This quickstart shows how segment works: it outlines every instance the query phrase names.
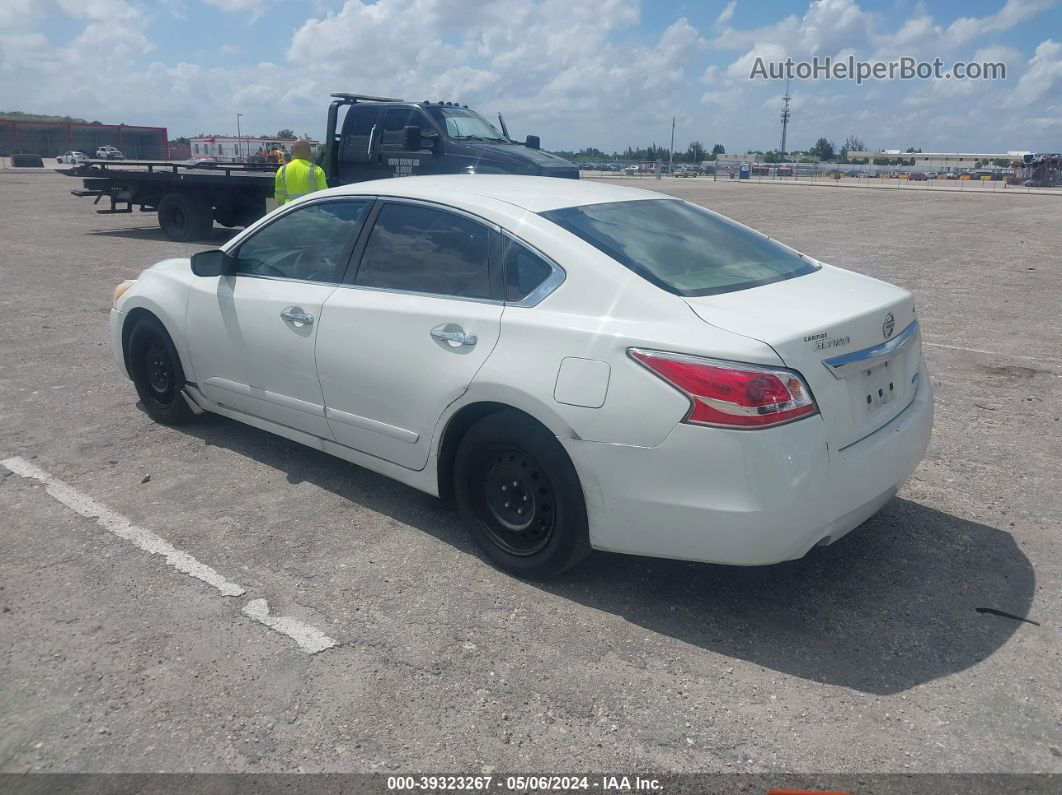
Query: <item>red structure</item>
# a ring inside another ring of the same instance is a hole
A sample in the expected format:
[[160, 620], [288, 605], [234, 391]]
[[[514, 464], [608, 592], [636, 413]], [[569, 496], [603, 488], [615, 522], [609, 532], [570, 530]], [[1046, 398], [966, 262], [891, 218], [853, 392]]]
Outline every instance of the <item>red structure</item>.
[[97, 148], [106, 145], [112, 145], [124, 153], [127, 159], [144, 160], [167, 160], [169, 153], [167, 128], [118, 125], [10, 120], [0, 119], [0, 155], [7, 156], [14, 154], [35, 154], [45, 157], [56, 157], [67, 151], [81, 151], [93, 158]]

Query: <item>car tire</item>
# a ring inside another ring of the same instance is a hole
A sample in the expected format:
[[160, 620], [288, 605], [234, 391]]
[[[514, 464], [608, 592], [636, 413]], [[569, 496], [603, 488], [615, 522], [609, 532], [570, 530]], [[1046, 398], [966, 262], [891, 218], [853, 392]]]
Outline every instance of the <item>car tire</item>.
[[526, 414], [506, 410], [489, 415], [470, 427], [457, 448], [454, 465], [454, 491], [459, 510], [475, 541], [495, 566], [520, 578], [543, 579], [557, 575], [579, 564], [591, 551], [585, 503], [577, 473], [565, 450], [549, 431]]
[[203, 200], [181, 193], [171, 193], [164, 195], [158, 206], [158, 217], [160, 226], [171, 240], [182, 242], [201, 240], [208, 236], [213, 226], [212, 210]]
[[129, 371], [141, 402], [147, 414], [155, 421], [167, 425], [177, 425], [188, 422], [195, 416], [182, 394], [186, 381], [180, 359], [172, 340], [160, 322], [152, 318], [138, 320], [130, 335], [128, 346], [128, 357]]

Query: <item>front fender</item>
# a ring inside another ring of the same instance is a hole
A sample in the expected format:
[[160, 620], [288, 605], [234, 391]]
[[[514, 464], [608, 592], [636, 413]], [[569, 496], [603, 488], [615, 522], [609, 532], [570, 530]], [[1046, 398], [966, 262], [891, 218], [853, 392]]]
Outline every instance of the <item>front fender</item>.
[[[187, 379], [194, 382], [195, 376], [186, 340], [186, 319], [191, 280], [195, 276], [191, 273], [189, 261], [185, 259], [164, 261], [144, 271], [120, 299], [115, 307], [122, 317], [123, 327], [141, 311], [149, 312], [161, 322], [169, 334], [177, 351]], [[123, 333], [118, 339], [124, 339]]]

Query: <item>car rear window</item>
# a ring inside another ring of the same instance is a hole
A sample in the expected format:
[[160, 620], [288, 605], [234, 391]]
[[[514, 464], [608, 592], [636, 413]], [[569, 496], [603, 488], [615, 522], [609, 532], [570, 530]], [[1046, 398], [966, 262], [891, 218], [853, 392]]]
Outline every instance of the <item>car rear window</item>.
[[729, 292], [767, 284], [813, 272], [817, 267], [799, 254], [751, 229], [695, 205], [676, 199], [653, 199], [577, 206], [544, 212], [542, 216], [582, 239], [655, 285], [676, 295], [697, 296]]

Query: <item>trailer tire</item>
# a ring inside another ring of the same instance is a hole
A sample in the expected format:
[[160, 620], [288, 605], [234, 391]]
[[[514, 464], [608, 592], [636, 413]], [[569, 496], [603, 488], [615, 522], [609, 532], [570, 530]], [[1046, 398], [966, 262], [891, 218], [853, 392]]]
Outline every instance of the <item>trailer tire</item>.
[[171, 240], [185, 242], [205, 239], [209, 234], [213, 225], [212, 208], [199, 198], [180, 193], [170, 193], [163, 196], [158, 206], [159, 225]]

